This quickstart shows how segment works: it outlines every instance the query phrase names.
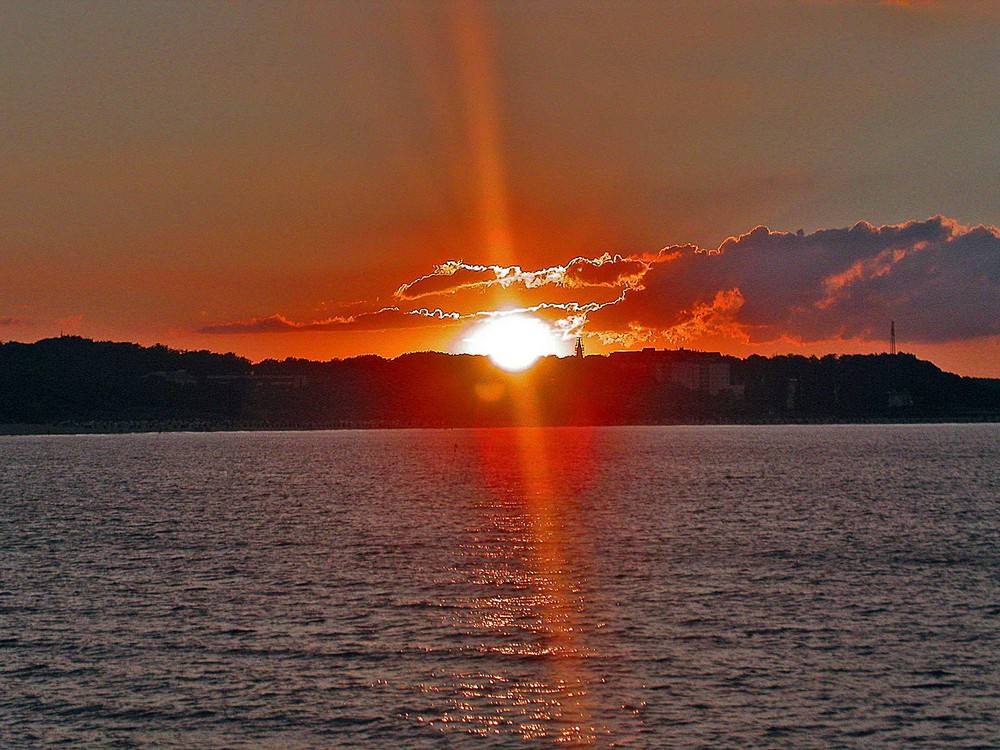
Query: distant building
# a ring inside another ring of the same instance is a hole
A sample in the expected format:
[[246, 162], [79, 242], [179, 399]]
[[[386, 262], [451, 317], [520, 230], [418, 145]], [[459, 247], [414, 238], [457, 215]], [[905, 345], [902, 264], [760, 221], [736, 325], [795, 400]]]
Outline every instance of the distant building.
[[250, 379], [254, 386], [260, 388], [296, 389], [304, 387], [308, 384], [308, 376], [304, 373], [262, 373], [252, 368], [250, 375]]
[[158, 371], [146, 374], [142, 378], [180, 385], [195, 385], [199, 382], [198, 378], [188, 373], [186, 369], [171, 371]]
[[798, 378], [789, 378], [787, 382], [785, 401], [785, 408], [788, 410], [795, 410], [797, 406], [798, 384]]
[[713, 396], [733, 389], [731, 382], [731, 368], [729, 362], [725, 361], [714, 362], [698, 361], [681, 361], [672, 363], [670, 374], [670, 381], [683, 385], [691, 390], [705, 392]]
[[207, 375], [207, 381], [218, 383], [247, 385], [257, 389], [299, 389], [309, 384], [308, 376], [304, 373], [272, 373], [260, 372], [255, 369], [246, 374], [222, 375]]
[[647, 347], [640, 350], [618, 352], [613, 355], [621, 364], [630, 369], [641, 369], [651, 373], [657, 382], [671, 382], [684, 386], [690, 390], [714, 396], [724, 393], [730, 393], [738, 398], [743, 398], [744, 385], [732, 383], [732, 371], [730, 359], [718, 353], [692, 351], [683, 349], [675, 350], [657, 350], [651, 347]]

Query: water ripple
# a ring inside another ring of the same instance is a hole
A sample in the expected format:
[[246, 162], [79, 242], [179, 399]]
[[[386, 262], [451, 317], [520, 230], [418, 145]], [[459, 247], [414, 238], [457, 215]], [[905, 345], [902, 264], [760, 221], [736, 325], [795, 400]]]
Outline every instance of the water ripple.
[[495, 748], [517, 747], [1000, 748], [1000, 578], [1000, 427], [989, 425], [940, 426], [737, 427], [0, 437], [0, 712], [0, 747]]

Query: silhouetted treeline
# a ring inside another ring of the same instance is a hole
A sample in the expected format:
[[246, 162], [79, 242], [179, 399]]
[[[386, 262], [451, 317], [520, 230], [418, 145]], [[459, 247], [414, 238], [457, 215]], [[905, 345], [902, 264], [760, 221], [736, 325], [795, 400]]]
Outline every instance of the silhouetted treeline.
[[711, 353], [647, 350], [581, 358], [544, 358], [526, 373], [511, 374], [498, 370], [484, 357], [435, 353], [407, 354], [391, 361], [374, 356], [324, 362], [290, 359], [252, 364], [236, 356], [61, 337], [30, 344], [0, 343], [0, 424], [45, 426], [65, 429], [188, 429], [422, 426], [483, 426], [521, 424], [640, 424], [714, 422], [1000, 419], [1000, 380], [959, 378], [911, 355], [788, 356], [736, 358]]
[[220, 355], [206, 351], [182, 352], [160, 345], [145, 347], [129, 343], [97, 342], [73, 336], [65, 336], [27, 344], [13, 342], [0, 345], [0, 422], [36, 424], [88, 420], [113, 421], [139, 419], [149, 420], [230, 416], [239, 412], [245, 400], [245, 394], [225, 383], [209, 378], [216, 376], [246, 375], [250, 367], [249, 361], [231, 354]]

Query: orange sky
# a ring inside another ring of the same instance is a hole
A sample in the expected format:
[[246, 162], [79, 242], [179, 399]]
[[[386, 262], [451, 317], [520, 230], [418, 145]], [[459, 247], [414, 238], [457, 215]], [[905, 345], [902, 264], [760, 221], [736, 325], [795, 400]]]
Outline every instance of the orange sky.
[[[995, 131], [1000, 102], [997, 4], [988, 2], [895, 3], [788, 0], [737, 3], [709, 2], [438, 2], [316, 2], [209, 4], [83, 2], [8, 6], [0, 34], [4, 196], [0, 208], [0, 339], [33, 340], [60, 332], [268, 357], [330, 357], [459, 348], [470, 324], [501, 308], [534, 307], [567, 338], [583, 335], [589, 352], [641, 346], [705, 348], [736, 353], [883, 351], [890, 319], [896, 321], [902, 348], [962, 374], [1000, 376], [1000, 232], [1000, 158]], [[431, 292], [415, 298], [398, 290], [430, 274]]]

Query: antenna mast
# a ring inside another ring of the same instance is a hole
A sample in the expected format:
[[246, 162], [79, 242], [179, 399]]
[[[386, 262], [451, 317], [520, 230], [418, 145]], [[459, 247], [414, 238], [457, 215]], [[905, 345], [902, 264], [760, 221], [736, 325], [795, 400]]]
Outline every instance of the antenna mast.
[[575, 356], [578, 358], [582, 358], [584, 355], [584, 351], [583, 347], [582, 336], [578, 336], [575, 347]]
[[896, 355], [897, 351], [895, 326], [894, 321], [890, 321], [890, 350], [892, 355]]

